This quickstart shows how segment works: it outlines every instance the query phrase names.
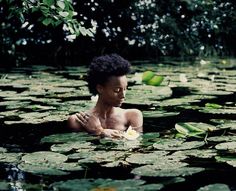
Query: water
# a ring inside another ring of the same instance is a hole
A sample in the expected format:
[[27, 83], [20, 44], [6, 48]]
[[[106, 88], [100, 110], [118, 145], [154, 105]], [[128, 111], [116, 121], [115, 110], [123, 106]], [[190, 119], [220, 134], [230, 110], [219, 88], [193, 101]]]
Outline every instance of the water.
[[[28, 172], [19, 169], [19, 163], [23, 163], [20, 156], [18, 160], [7, 163], [2, 154], [0, 158], [0, 187], [2, 182], [8, 186], [2, 186], [1, 190], [53, 190], [52, 184], [59, 181], [67, 181], [71, 179], [98, 178], [118, 180], [134, 179], [146, 181], [145, 185], [154, 184], [163, 184], [162, 190], [196, 190], [209, 184], [222, 183], [227, 185], [233, 191], [236, 187], [234, 179], [236, 172], [234, 167], [224, 162], [217, 162], [214, 157], [235, 156], [235, 151], [218, 151], [214, 148], [218, 143], [207, 141], [203, 147], [197, 149], [202, 151], [211, 150], [217, 154], [210, 157], [193, 156], [184, 154], [185, 158], [177, 161], [187, 163], [189, 167], [204, 167], [204, 171], [187, 176], [183, 173], [177, 176], [141, 176], [130, 173], [133, 169], [143, 165], [129, 163], [124, 159], [134, 153], [151, 153], [159, 149], [152, 148], [152, 144], [166, 138], [175, 140], [176, 135], [175, 124], [181, 122], [193, 122], [210, 124], [215, 126], [228, 123], [219, 120], [236, 120], [235, 104], [236, 92], [235, 62], [231, 60], [224, 70], [218, 59], [206, 67], [196, 64], [195, 66], [181, 65], [147, 65], [143, 67], [135, 66], [136, 71], [142, 72], [146, 70], [152, 70], [168, 79], [159, 87], [155, 87], [139, 91], [132, 87], [141, 87], [131, 77], [135, 75], [129, 76], [129, 87], [127, 101], [123, 104], [122, 108], [139, 108], [144, 114], [144, 133], [159, 132], [160, 137], [148, 142], [149, 146], [145, 145], [138, 147], [131, 146], [130, 150], [122, 150], [126, 155], [118, 166], [110, 167], [103, 167], [108, 162], [85, 162], [81, 164], [84, 169], [77, 171], [69, 171], [69, 175], [41, 175]], [[0, 125], [2, 130], [0, 135], [1, 143], [0, 147], [7, 149], [7, 153], [23, 153], [22, 156], [38, 151], [49, 151], [52, 143], [39, 144], [43, 137], [53, 134], [70, 133], [66, 126], [66, 120], [69, 114], [92, 107], [90, 96], [83, 81], [86, 67], [68, 68], [58, 71], [54, 68], [43, 66], [29, 68], [18, 68], [11, 71], [1, 73], [2, 79], [0, 85]], [[183, 139], [187, 142], [196, 141], [202, 142], [213, 136], [235, 135], [235, 128], [233, 124], [231, 129], [224, 129], [212, 132], [202, 138], [190, 137]], [[103, 145], [97, 140], [86, 141], [95, 146], [95, 151], [99, 152], [103, 150], [108, 153], [114, 150], [113, 146]], [[186, 73], [189, 82], [180, 82], [179, 73]], [[218, 104], [221, 108], [206, 107], [207, 103]], [[171, 150], [166, 156], [172, 156], [177, 151]], [[64, 155], [74, 154], [76, 150], [71, 150]], [[67, 163], [77, 162], [77, 159], [69, 159]], [[172, 91], [171, 95], [167, 91], [168, 87]], [[199, 75], [200, 71], [205, 76]], [[145, 91], [150, 93], [143, 95]]]

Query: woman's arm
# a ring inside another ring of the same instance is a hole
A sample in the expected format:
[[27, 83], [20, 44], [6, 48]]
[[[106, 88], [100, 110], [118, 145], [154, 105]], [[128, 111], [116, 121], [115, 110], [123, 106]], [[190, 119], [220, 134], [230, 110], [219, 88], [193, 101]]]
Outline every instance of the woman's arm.
[[121, 135], [119, 131], [118, 130], [108, 129], [104, 129], [101, 125], [100, 120], [94, 115], [81, 112], [70, 116], [68, 119], [68, 126], [75, 131], [86, 131], [89, 133], [96, 135], [100, 135], [106, 137], [121, 137]]
[[129, 127], [130, 126], [132, 126], [133, 129], [139, 132], [143, 132], [143, 116], [141, 111], [137, 109], [127, 109], [125, 112], [126, 119], [127, 119]]

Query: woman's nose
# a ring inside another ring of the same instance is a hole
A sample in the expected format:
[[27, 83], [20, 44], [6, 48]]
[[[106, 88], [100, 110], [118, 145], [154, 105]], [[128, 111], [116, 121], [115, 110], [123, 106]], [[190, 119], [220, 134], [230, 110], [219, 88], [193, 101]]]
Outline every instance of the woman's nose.
[[120, 96], [122, 99], [125, 98], [126, 91], [124, 90], [120, 92]]

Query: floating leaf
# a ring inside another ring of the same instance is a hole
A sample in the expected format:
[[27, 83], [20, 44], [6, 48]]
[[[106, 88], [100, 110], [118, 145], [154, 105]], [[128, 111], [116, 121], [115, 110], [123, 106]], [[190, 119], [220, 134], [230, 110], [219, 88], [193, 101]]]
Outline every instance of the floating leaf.
[[2, 147], [0, 147], [0, 153], [4, 153], [7, 152], [7, 149]]
[[98, 178], [100, 179], [77, 179], [64, 181], [56, 182], [50, 185], [54, 190], [60, 190], [77, 191], [79, 187], [80, 189], [80, 191], [85, 191], [92, 190], [90, 191], [103, 190], [128, 190], [132, 189], [136, 187], [137, 188], [144, 184], [145, 182], [146, 181], [136, 179], [118, 180], [106, 179], [102, 179]]
[[175, 112], [159, 111], [154, 110], [156, 111], [149, 110], [151, 111], [142, 111], [144, 118], [156, 118], [167, 117], [171, 117], [179, 115], [179, 112]]
[[227, 142], [236, 141], [236, 136], [216, 136], [212, 137], [208, 137], [207, 140], [207, 141], [212, 142], [218, 143], [221, 142]]
[[224, 151], [231, 151], [235, 153], [236, 149], [236, 142], [228, 142], [224, 143], [221, 143], [216, 145], [215, 147], [217, 150]]
[[144, 72], [142, 76], [142, 80], [143, 82], [147, 82], [153, 78], [155, 74], [153, 74], [155, 73], [151, 71], [147, 71], [145, 72]]
[[164, 79], [164, 77], [162, 76], [158, 76], [156, 75], [154, 76], [149, 80], [145, 83], [148, 85], [157, 86], [160, 86], [162, 82]]
[[215, 183], [217, 184], [211, 184], [200, 188], [196, 191], [229, 191], [231, 190], [228, 185], [219, 183]]
[[50, 151], [62, 153], [68, 152], [72, 150], [79, 149], [93, 149], [97, 148], [90, 143], [88, 142], [84, 142], [78, 141], [76, 142], [70, 142], [62, 144], [56, 144], [52, 145], [50, 149], [52, 150]]
[[35, 174], [44, 175], [51, 175], [56, 176], [67, 175], [68, 173], [69, 172], [65, 172], [61, 170], [56, 169], [52, 167], [47, 166], [39, 164], [38, 165], [36, 164], [31, 164], [23, 163], [19, 165], [18, 164], [18, 168], [23, 171], [26, 172]]
[[10, 186], [9, 182], [1, 181], [0, 182], [0, 190], [3, 191], [9, 191], [10, 190]]
[[206, 102], [205, 107], [209, 108], [218, 109], [224, 107], [218, 104], [212, 103], [207, 103]]
[[206, 150], [200, 149], [202, 150], [198, 149], [200, 150], [194, 149], [192, 149], [190, 150], [177, 151], [175, 152], [170, 156], [176, 157], [184, 155], [198, 158], [211, 158], [217, 155], [217, 152], [214, 150], [209, 150], [211, 149]]
[[6, 153], [2, 152], [4, 153], [0, 153], [0, 162], [14, 163], [19, 162], [21, 157], [23, 154], [24, 153]]
[[141, 167], [135, 169], [130, 172], [132, 173], [141, 176], [161, 177], [167, 177], [184, 176], [188, 176], [201, 172], [205, 170], [204, 168], [196, 167], [187, 167], [173, 168], [160, 170], [156, 170], [153, 166], [154, 165], [148, 165]]
[[199, 141], [197, 141], [185, 142], [181, 140], [177, 140], [173, 139], [174, 140], [167, 139], [165, 140], [161, 140], [158, 142], [153, 144], [153, 147], [160, 150], [165, 150], [169, 151], [176, 150], [185, 150], [189, 149], [198, 148], [204, 145], [206, 143]]
[[68, 157], [62, 154], [52, 152], [48, 151], [39, 151], [37, 152], [27, 154], [22, 157], [22, 161], [25, 161], [23, 162], [33, 164], [48, 163], [62, 163], [66, 161]]
[[137, 164], [153, 164], [159, 161], [162, 161], [164, 157], [162, 157], [168, 154], [168, 152], [164, 151], [155, 151], [152, 153], [136, 153], [132, 154], [128, 157], [126, 159], [127, 162]]
[[47, 136], [41, 139], [41, 143], [64, 143], [69, 142], [80, 141], [82, 142], [84, 141], [95, 140], [99, 138], [94, 136], [87, 134], [89, 133], [82, 132], [78, 132], [80, 133], [69, 133], [55, 134]]
[[78, 162], [79, 164], [84, 163], [99, 163], [112, 162], [120, 159], [124, 157], [125, 155], [125, 153], [121, 151], [108, 151], [110, 152], [104, 151], [94, 151], [92, 155], [88, 155], [86, 158], [78, 160]]

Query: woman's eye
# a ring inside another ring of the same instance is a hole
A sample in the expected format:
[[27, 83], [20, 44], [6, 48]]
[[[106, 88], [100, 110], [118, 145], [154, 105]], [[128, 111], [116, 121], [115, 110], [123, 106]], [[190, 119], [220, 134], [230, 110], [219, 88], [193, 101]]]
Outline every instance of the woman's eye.
[[119, 93], [120, 91], [120, 89], [118, 88], [114, 90], [114, 92]]

